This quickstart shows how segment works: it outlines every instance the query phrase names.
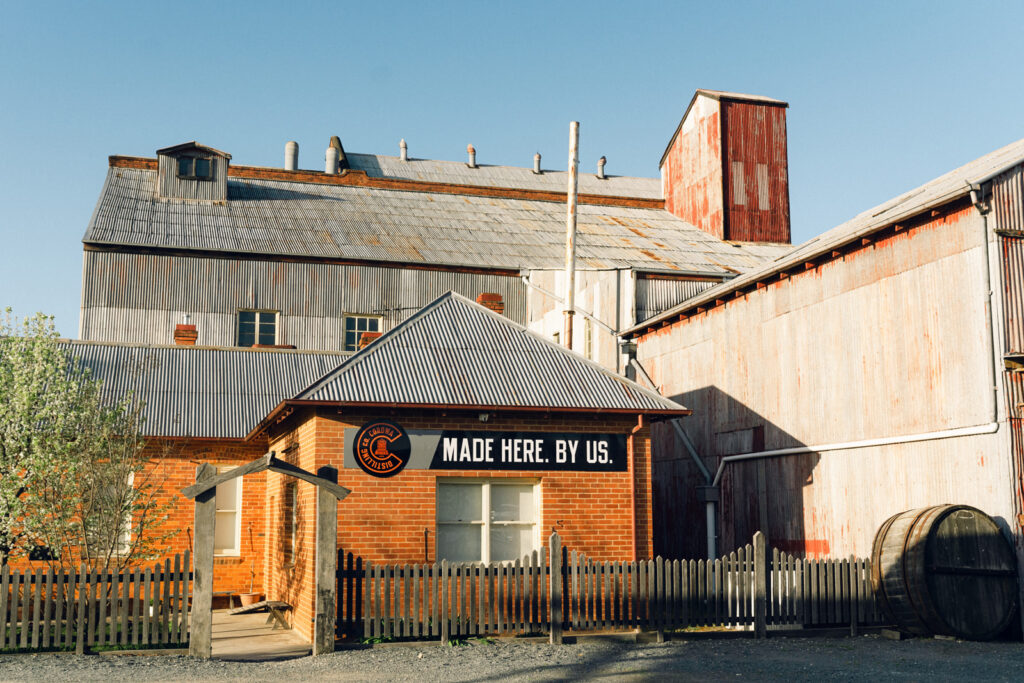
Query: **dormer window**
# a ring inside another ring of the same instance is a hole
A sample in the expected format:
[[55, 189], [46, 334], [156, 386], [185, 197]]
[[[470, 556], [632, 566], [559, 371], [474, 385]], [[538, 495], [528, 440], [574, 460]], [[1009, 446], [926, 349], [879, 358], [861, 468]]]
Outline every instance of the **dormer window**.
[[183, 156], [178, 158], [177, 163], [177, 176], [182, 179], [209, 180], [213, 180], [213, 164], [211, 159], [206, 157], [199, 157]]

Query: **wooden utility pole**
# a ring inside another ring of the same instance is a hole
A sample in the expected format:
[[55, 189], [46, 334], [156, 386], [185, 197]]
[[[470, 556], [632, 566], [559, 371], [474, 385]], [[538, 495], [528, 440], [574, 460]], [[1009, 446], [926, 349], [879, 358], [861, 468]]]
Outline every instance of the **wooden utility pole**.
[[575, 246], [577, 219], [578, 163], [579, 122], [573, 121], [570, 125], [570, 138], [568, 174], [566, 245], [565, 267], [566, 285], [564, 303], [564, 321], [563, 342], [566, 348], [571, 350], [573, 343], [573, 323], [575, 295]]

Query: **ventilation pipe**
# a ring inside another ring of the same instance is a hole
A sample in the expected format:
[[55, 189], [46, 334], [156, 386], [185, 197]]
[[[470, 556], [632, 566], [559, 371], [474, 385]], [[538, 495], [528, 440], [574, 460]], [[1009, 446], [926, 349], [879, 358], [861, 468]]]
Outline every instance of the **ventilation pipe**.
[[541, 155], [539, 152], [535, 154], [533, 160], [534, 162], [533, 173], [538, 174], [542, 174], [541, 167]]
[[404, 138], [400, 140], [399, 148], [400, 146], [400, 161], [404, 162], [408, 161], [408, 147], [406, 142]]
[[294, 171], [298, 169], [298, 159], [299, 147], [297, 141], [288, 141], [285, 146], [285, 170]]
[[347, 158], [339, 137], [337, 136], [332, 136], [329, 144], [337, 150], [338, 160], [337, 173], [348, 168]]
[[329, 146], [326, 151], [325, 156], [325, 174], [337, 174], [339, 166], [339, 153], [338, 149], [332, 146]]
[[467, 145], [468, 161], [468, 166], [471, 168], [477, 168], [476, 159], [476, 151], [473, 144]]
[[606, 157], [602, 156], [597, 163], [597, 179], [606, 179], [605, 173]]

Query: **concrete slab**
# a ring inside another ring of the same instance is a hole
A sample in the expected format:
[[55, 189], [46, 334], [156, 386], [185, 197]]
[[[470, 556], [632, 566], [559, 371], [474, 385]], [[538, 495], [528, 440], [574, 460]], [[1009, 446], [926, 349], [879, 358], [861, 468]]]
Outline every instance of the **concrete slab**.
[[272, 629], [272, 625], [266, 623], [267, 613], [230, 615], [227, 610], [214, 610], [213, 615], [213, 625], [212, 654], [214, 658], [235, 661], [265, 661], [289, 659], [311, 655], [311, 645], [295, 632], [291, 630]]

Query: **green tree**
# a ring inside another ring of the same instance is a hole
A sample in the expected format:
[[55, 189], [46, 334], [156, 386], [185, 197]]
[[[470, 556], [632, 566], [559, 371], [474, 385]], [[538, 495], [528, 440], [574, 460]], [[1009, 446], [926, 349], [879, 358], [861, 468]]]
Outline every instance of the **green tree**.
[[52, 562], [68, 565], [84, 560], [94, 569], [116, 569], [159, 553], [169, 533], [157, 532], [169, 508], [157, 500], [160, 467], [147, 467], [146, 445], [141, 435], [141, 405], [130, 396], [104, 396], [101, 384], [62, 349], [51, 319], [41, 314], [16, 322], [8, 308], [0, 324], [0, 562], [6, 563], [9, 556], [45, 547]]

